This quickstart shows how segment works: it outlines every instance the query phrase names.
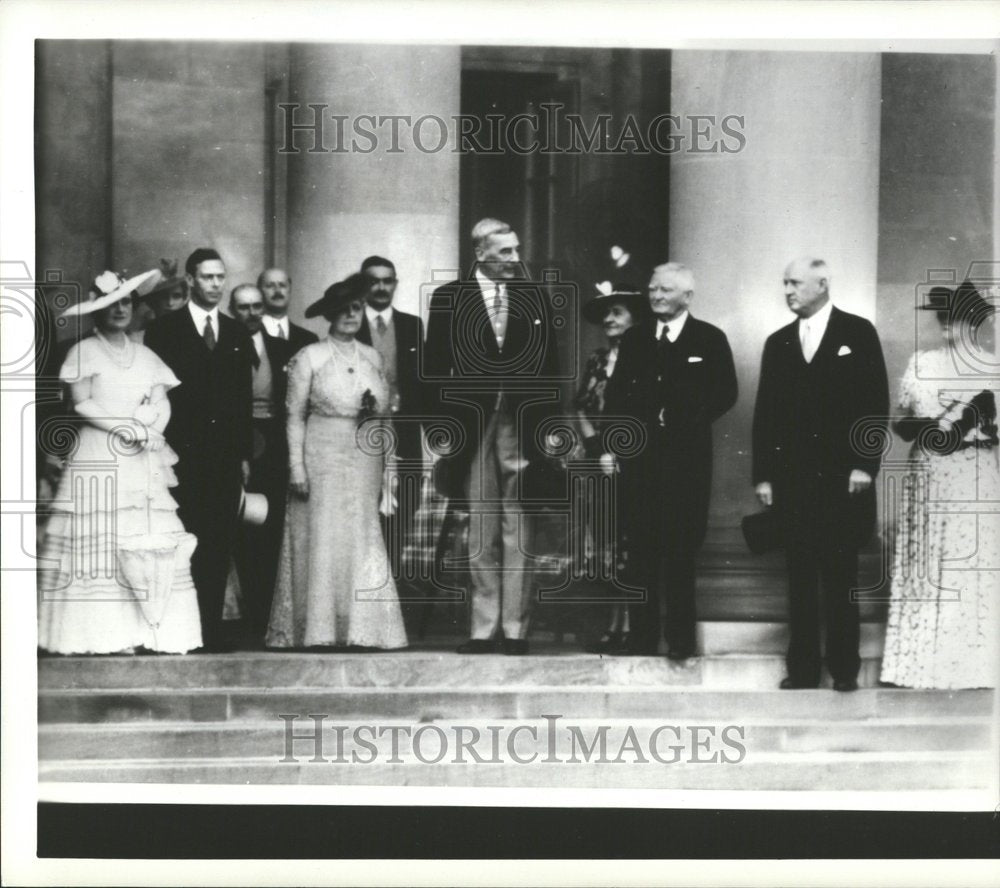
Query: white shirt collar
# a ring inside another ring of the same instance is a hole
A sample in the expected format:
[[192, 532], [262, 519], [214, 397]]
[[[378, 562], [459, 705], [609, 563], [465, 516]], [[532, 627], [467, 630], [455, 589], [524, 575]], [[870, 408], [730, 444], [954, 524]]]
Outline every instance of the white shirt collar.
[[378, 311], [366, 304], [365, 308], [365, 312], [370, 326], [375, 325], [378, 317], [381, 316], [385, 324], [389, 325], [393, 316], [393, 309], [392, 304], [382, 311]]
[[800, 327], [807, 326], [810, 330], [820, 334], [820, 339], [828, 324], [833, 307], [832, 301], [828, 300], [826, 304], [822, 308], [809, 318], [799, 318]]
[[504, 282], [498, 282], [494, 281], [485, 275], [477, 268], [474, 272], [481, 291], [488, 307], [492, 308], [492, 300], [498, 287], [502, 298], [505, 294], [506, 286]]
[[262, 331], [259, 331], [252, 335], [252, 340], [258, 355], [261, 357], [265, 356], [266, 350]]
[[268, 334], [272, 336], [279, 337], [279, 330], [283, 330], [285, 334], [285, 338], [289, 338], [290, 334], [290, 323], [287, 315], [280, 318], [265, 314], [262, 319], [263, 325]]
[[218, 307], [217, 305], [210, 310], [206, 310], [195, 304], [194, 300], [189, 300], [188, 307], [192, 318], [199, 333], [203, 333], [206, 317], [211, 318], [213, 329], [217, 334], [219, 330]]
[[658, 320], [656, 331], [656, 338], [659, 339], [665, 325], [668, 331], [667, 335], [670, 342], [674, 342], [678, 338], [682, 331], [690, 313], [685, 309], [680, 315], [668, 321]]

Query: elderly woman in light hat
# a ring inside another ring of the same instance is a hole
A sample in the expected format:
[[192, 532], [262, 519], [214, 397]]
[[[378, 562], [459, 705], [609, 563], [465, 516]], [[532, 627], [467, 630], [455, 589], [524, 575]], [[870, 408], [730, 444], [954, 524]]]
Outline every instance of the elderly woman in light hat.
[[[196, 541], [185, 532], [168, 488], [176, 483], [171, 466], [177, 460], [162, 436], [171, 413], [166, 391], [180, 383], [153, 351], [127, 337], [137, 290], [154, 272], [128, 278], [107, 270], [96, 278], [87, 298], [65, 312], [64, 316], [92, 316], [95, 331], [70, 348], [59, 376], [69, 387], [73, 411], [78, 420], [78, 441], [65, 470], [40, 547], [39, 594], [39, 646], [45, 651], [62, 654], [130, 653], [142, 650], [181, 653], [201, 646], [200, 617], [188, 561]], [[129, 554], [159, 571], [157, 578], [124, 571]]]
[[[606, 338], [605, 346], [598, 348], [590, 355], [574, 403], [577, 422], [583, 439], [583, 447], [587, 457], [597, 459], [608, 449], [601, 441], [602, 416], [604, 412], [604, 390], [616, 366], [619, 342], [623, 334], [648, 311], [648, 301], [636, 287], [623, 283], [616, 286], [609, 281], [597, 285], [597, 292], [583, 307], [583, 319], [602, 328]], [[617, 516], [612, 516], [613, 520], [593, 523], [589, 528], [593, 557], [602, 577], [616, 575], [624, 557], [623, 541]], [[616, 604], [612, 606], [608, 626], [599, 638], [585, 646], [590, 653], [626, 654], [629, 630], [629, 613], [625, 604]], [[600, 502], [594, 502], [593, 514], [606, 516], [606, 510]]]

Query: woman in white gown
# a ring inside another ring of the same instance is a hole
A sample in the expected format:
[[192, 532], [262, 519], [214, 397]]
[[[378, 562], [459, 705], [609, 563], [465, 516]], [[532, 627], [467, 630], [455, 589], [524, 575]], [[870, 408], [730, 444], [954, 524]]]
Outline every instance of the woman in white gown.
[[[288, 366], [287, 421], [290, 467], [289, 495], [278, 577], [266, 641], [268, 647], [342, 647], [396, 649], [408, 645], [403, 618], [379, 522], [379, 508], [385, 480], [384, 425], [370, 419], [386, 412], [389, 392], [377, 350], [355, 340], [363, 314], [364, 278], [357, 274], [328, 288], [323, 298], [308, 308], [306, 317], [321, 315], [332, 323], [328, 338], [299, 351]], [[388, 508], [388, 489], [382, 506]]]
[[905, 441], [914, 441], [910, 472], [904, 485], [896, 539], [892, 586], [881, 681], [904, 687], [951, 689], [995, 686], [998, 652], [1000, 533], [996, 515], [1000, 494], [996, 415], [997, 376], [991, 363], [976, 360], [982, 324], [993, 309], [971, 285], [964, 284], [956, 291], [934, 287], [922, 309], [936, 311], [944, 341], [942, 347], [913, 354], [901, 382], [898, 406], [906, 416], [894, 425]]
[[132, 318], [134, 290], [148, 274], [125, 281], [111, 271], [99, 275], [89, 297], [66, 314], [94, 314], [95, 333], [70, 348], [59, 376], [70, 388], [74, 414], [79, 418], [76, 448], [67, 461], [40, 546], [39, 589], [39, 648], [58, 654], [99, 654], [150, 651], [182, 653], [202, 646], [196, 591], [190, 573], [190, 557], [197, 540], [184, 530], [168, 487], [177, 484], [171, 467], [177, 460], [161, 434], [171, 414], [166, 392], [180, 382], [154, 352], [129, 338], [126, 333]]

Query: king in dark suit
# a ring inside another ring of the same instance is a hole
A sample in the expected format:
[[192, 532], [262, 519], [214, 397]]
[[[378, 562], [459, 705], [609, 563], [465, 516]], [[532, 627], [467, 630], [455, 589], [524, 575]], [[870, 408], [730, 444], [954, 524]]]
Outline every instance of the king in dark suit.
[[[661, 599], [666, 607], [666, 636], [669, 658], [682, 660], [696, 653], [695, 559], [706, 534], [712, 470], [712, 424], [735, 404], [738, 392], [733, 358], [726, 335], [719, 328], [693, 317], [688, 309], [694, 290], [694, 276], [686, 266], [671, 262], [655, 268], [648, 288], [653, 320], [632, 327], [622, 337], [616, 366], [604, 394], [607, 416], [629, 416], [641, 422], [646, 432], [646, 445], [636, 456], [621, 460], [626, 535], [633, 556], [635, 584], [647, 590], [646, 603], [629, 608], [632, 618], [631, 649], [635, 654], [656, 654], [661, 630]], [[609, 467], [609, 454], [601, 460]]]
[[531, 598], [531, 579], [524, 552], [531, 524], [523, 509], [522, 475], [529, 462], [540, 457], [539, 424], [559, 409], [558, 361], [553, 312], [545, 291], [538, 285], [525, 283], [517, 234], [504, 222], [484, 218], [472, 230], [477, 264], [468, 280], [453, 281], [436, 289], [431, 298], [422, 368], [432, 390], [430, 412], [451, 417], [462, 429], [463, 439], [441, 462], [442, 493], [452, 499], [467, 500], [472, 518], [470, 534], [474, 543], [481, 532], [479, 551], [470, 564], [472, 622], [470, 640], [458, 649], [464, 653], [488, 653], [501, 648], [507, 654], [524, 654], [528, 651], [527, 635]]
[[788, 676], [780, 686], [785, 689], [818, 687], [821, 667], [819, 586], [822, 581], [826, 628], [826, 659], [836, 690], [856, 690], [859, 667], [859, 608], [852, 594], [857, 585], [858, 549], [872, 532], [876, 515], [874, 480], [880, 468], [880, 447], [869, 447], [865, 441], [882, 442], [887, 434], [888, 381], [878, 335], [870, 321], [835, 308], [830, 301], [828, 266], [820, 259], [804, 258], [791, 262], [784, 274], [786, 304], [799, 319], [773, 333], [765, 343], [753, 425], [753, 477], [759, 501], [777, 511], [784, 529], [788, 569], [790, 642], [787, 657]]
[[249, 335], [241, 325], [218, 311], [225, 283], [226, 269], [216, 250], [201, 248], [193, 252], [185, 265], [191, 300], [185, 308], [159, 318], [147, 329], [145, 343], [164, 360], [182, 383], [170, 392], [171, 418], [164, 435], [180, 459], [176, 467], [178, 486], [173, 490], [185, 528], [196, 536], [199, 542], [192, 559], [192, 575], [196, 585], [206, 650], [221, 650], [228, 646], [222, 635], [222, 612], [227, 575], [234, 547], [241, 486], [248, 476], [252, 450], [251, 401], [251, 357], [253, 350]]
[[420, 501], [420, 485], [424, 471], [421, 423], [426, 411], [423, 380], [420, 370], [420, 352], [423, 342], [423, 323], [419, 317], [399, 310], [392, 305], [398, 282], [394, 262], [379, 256], [370, 256], [362, 263], [361, 272], [367, 282], [366, 307], [357, 339], [379, 351], [390, 394], [391, 422], [395, 437], [396, 510], [383, 523], [391, 563], [397, 580], [402, 579], [401, 553], [404, 541], [411, 536], [411, 522]]

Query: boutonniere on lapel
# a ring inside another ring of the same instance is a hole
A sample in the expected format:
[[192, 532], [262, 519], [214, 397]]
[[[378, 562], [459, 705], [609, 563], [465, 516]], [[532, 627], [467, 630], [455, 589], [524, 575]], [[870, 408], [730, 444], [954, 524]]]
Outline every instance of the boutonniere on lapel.
[[842, 345], [837, 353], [837, 357], [849, 355], [853, 352], [850, 347], [846, 345]]

